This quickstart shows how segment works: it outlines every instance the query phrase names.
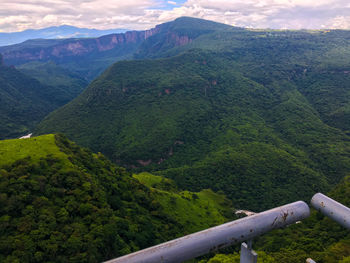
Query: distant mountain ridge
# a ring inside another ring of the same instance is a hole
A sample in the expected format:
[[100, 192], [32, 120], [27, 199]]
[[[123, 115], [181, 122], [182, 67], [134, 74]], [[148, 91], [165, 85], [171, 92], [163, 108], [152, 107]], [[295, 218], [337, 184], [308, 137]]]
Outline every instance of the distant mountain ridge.
[[99, 36], [115, 33], [122, 33], [127, 31], [127, 29], [114, 29], [102, 30], [86, 28], [81, 28], [68, 25], [63, 25], [59, 26], [55, 26], [39, 29], [30, 29], [19, 32], [0, 33], [0, 46], [4, 46], [16, 44], [32, 39], [51, 39], [74, 38], [86, 38], [101, 37]]
[[233, 27], [215, 22], [187, 17], [182, 17], [170, 22], [161, 24], [151, 29], [142, 31], [130, 31], [123, 33], [105, 35], [97, 38], [45, 39], [39, 39], [29, 40], [19, 44], [4, 47], [0, 47], [0, 53], [2, 53], [6, 64], [16, 66], [35, 61], [42, 62], [52, 61], [69, 70], [77, 73], [88, 80], [92, 80], [104, 71], [110, 65], [120, 60], [138, 58], [153, 57], [154, 53], [159, 54], [172, 48], [179, 47], [189, 44], [199, 36], [223, 29], [232, 29]]

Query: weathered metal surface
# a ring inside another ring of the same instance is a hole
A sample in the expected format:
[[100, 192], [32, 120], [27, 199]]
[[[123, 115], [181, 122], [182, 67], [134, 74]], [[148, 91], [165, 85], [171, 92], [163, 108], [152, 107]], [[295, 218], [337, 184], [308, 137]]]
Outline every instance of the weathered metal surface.
[[326, 216], [329, 217], [338, 223], [347, 228], [350, 229], [350, 208], [349, 208], [334, 200], [320, 193], [316, 193], [313, 197], [311, 201], [311, 205]]
[[306, 263], [317, 263], [315, 261], [310, 258], [309, 257], [306, 261]]
[[299, 201], [283, 206], [279, 207], [247, 217], [224, 224], [202, 231], [189, 235], [152, 247], [121, 257], [106, 262], [110, 263], [157, 263], [182, 262], [217, 250], [224, 247], [239, 243], [246, 240], [250, 240], [267, 232], [296, 222], [305, 219], [311, 214], [308, 206], [305, 202]]
[[257, 253], [249, 247], [246, 243], [242, 243], [241, 245], [240, 262], [241, 263], [257, 263]]

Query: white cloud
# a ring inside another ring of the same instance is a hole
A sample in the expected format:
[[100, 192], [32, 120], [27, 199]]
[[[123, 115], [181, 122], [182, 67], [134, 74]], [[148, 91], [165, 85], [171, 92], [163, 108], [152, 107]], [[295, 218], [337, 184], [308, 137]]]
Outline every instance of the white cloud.
[[338, 16], [333, 19], [329, 21], [327, 25], [324, 25], [324, 27], [331, 29], [349, 29], [350, 27], [350, 16]]
[[[56, 25], [67, 24], [83, 27], [90, 27], [102, 29], [113, 28], [146, 29], [181, 16], [192, 16], [216, 21], [238, 26], [261, 28], [335, 28], [350, 29], [350, 6], [347, 0], [240, 0], [187, 0], [182, 6], [173, 1], [157, 0], [52, 0], [0, 0], [0, 31], [17, 31], [29, 28], [39, 28]], [[166, 5], [168, 9], [163, 10]], [[170, 6], [174, 7], [168, 11]]]

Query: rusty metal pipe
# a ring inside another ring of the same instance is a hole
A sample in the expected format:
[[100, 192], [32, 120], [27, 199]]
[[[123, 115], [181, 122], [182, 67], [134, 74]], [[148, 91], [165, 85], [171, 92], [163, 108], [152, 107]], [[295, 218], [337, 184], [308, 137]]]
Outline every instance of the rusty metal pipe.
[[247, 217], [217, 226], [170, 241], [118, 258], [107, 261], [106, 263], [157, 263], [182, 262], [217, 250], [218, 249], [242, 242], [243, 241], [252, 239], [274, 229], [286, 226], [309, 217], [310, 211], [308, 206], [305, 202], [300, 201], [282, 206]]
[[334, 200], [320, 193], [316, 193], [313, 197], [311, 201], [311, 205], [326, 216], [332, 219], [341, 225], [349, 229], [350, 229], [350, 208], [349, 208]]

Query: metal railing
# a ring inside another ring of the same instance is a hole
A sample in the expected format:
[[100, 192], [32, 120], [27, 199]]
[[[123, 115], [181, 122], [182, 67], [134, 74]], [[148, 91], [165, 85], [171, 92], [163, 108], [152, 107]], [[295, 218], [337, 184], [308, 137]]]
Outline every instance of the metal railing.
[[[245, 241], [249, 242], [241, 244], [241, 263], [253, 263], [257, 262], [257, 254], [251, 249], [251, 240], [255, 237], [259, 236], [274, 229], [280, 228], [297, 222], [307, 218], [310, 214], [310, 210], [307, 204], [303, 201], [299, 201], [279, 207], [237, 220], [211, 228], [176, 239], [114, 259], [105, 262], [108, 263], [159, 263], [182, 262], [217, 250], [232, 245]], [[350, 209], [347, 207], [320, 193], [314, 195], [311, 201], [311, 205], [316, 209], [345, 227], [350, 229]], [[310, 257], [305, 262], [316, 263]]]
[[274, 229], [289, 225], [302, 220], [308, 217], [310, 213], [308, 205], [305, 202], [299, 201], [283, 206], [279, 207], [247, 217], [240, 219], [192, 234], [146, 249], [115, 259], [106, 262], [111, 263], [132, 263], [181, 262], [218, 250], [218, 249], [252, 239]]
[[348, 229], [350, 229], [350, 208], [349, 208], [334, 200], [320, 193], [316, 193], [313, 197], [311, 201], [311, 205], [317, 210], [326, 216], [330, 218], [338, 223]]

